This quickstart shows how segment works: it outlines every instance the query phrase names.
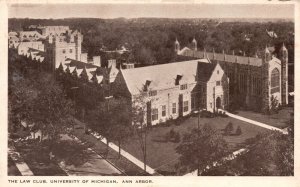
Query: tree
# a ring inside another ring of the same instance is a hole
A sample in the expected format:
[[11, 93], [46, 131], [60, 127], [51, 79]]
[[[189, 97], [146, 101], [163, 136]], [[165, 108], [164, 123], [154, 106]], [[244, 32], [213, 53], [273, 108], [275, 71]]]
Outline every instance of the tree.
[[121, 155], [121, 147], [122, 143], [126, 141], [128, 138], [129, 137], [133, 135], [133, 131], [128, 114], [128, 109], [127, 111], [125, 107], [122, 107], [122, 105], [118, 105], [111, 109], [112, 118], [110, 121], [112, 126], [111, 133], [115, 134], [114, 135], [113, 139], [117, 141], [118, 142], [119, 152], [119, 159]]
[[294, 172], [294, 143], [293, 138], [289, 135], [283, 134], [277, 131], [271, 131], [266, 133], [262, 133], [258, 135], [254, 138], [249, 139], [247, 142], [249, 151], [237, 156], [237, 158], [231, 161], [229, 161], [218, 167], [214, 168], [210, 171], [206, 172], [205, 175], [222, 175], [257, 176], [293, 176]]
[[201, 129], [195, 128], [190, 131], [190, 132], [184, 135], [181, 144], [176, 148], [176, 152], [180, 154], [180, 165], [182, 170], [198, 170], [198, 175], [201, 175], [201, 171], [211, 164], [216, 161], [222, 162], [221, 158], [228, 156], [229, 152], [228, 151], [228, 146], [220, 133], [209, 125], [205, 124]]
[[20, 126], [20, 122], [24, 122], [28, 125], [33, 125], [32, 129], [40, 130], [41, 132], [40, 142], [42, 143], [43, 137], [47, 136], [47, 141], [50, 145], [49, 149], [51, 150], [54, 144], [60, 140], [60, 135], [68, 132], [69, 128], [72, 124], [70, 117], [73, 113], [73, 104], [70, 100], [66, 99], [65, 94], [59, 84], [55, 80], [52, 74], [42, 71], [38, 71], [28, 66], [27, 73], [24, 73], [18, 64], [25, 62], [21, 62], [18, 59], [10, 63], [11, 74], [8, 76], [13, 76], [17, 74], [19, 78], [10, 78], [8, 101], [9, 99], [9, 126], [13, 126], [13, 128]]
[[145, 99], [145, 93], [142, 92], [138, 95], [134, 96], [132, 107], [131, 118], [132, 124], [135, 134], [138, 138], [139, 143], [143, 156], [144, 167], [144, 171], [146, 171], [147, 155], [147, 130], [148, 132], [147, 125], [148, 125], [145, 119], [147, 109], [147, 103]]
[[[95, 110], [92, 110], [87, 120], [91, 128], [99, 133], [107, 139], [106, 156], [109, 152], [109, 143], [113, 141], [118, 142], [119, 148], [119, 158], [121, 154], [121, 147], [122, 143], [126, 141], [128, 137], [129, 137], [133, 134], [128, 111], [124, 106], [124, 102], [123, 98], [119, 98], [119, 102], [113, 103], [116, 101], [109, 101], [103, 102], [98, 105]], [[111, 104], [108, 102], [112, 102]]]

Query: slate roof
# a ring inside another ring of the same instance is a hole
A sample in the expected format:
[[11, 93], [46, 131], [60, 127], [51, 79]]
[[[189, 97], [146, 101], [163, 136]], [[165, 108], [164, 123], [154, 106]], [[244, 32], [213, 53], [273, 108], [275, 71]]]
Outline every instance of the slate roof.
[[77, 69], [81, 69], [85, 68], [88, 69], [93, 68], [97, 68], [98, 66], [91, 64], [87, 63], [72, 59], [68, 58], [64, 61], [66, 61], [66, 65], [70, 66], [71, 67], [76, 67]]
[[262, 60], [261, 58], [249, 57], [232, 55], [220, 53], [207, 52], [201, 51], [194, 51], [188, 48], [185, 48], [181, 50], [179, 54], [182, 55], [186, 56], [190, 56], [198, 58], [207, 58], [211, 60], [213, 60], [227, 62], [242, 64], [243, 64], [247, 65], [249, 60], [249, 64], [253, 66], [261, 66], [262, 64]]
[[[197, 70], [203, 68], [208, 68], [202, 70], [203, 75], [199, 74], [199, 78], [202, 80], [208, 80], [210, 76], [209, 75], [213, 70], [214, 68], [212, 64], [208, 64], [204, 58], [199, 60], [195, 60], [180, 62], [158, 65], [151, 66], [129, 69], [122, 69], [121, 72], [123, 76], [129, 91], [132, 95], [138, 95], [143, 89], [147, 81], [150, 81], [149, 88], [152, 89], [157, 90], [171, 88], [175, 86], [175, 80], [178, 75], [182, 76], [181, 81], [185, 83], [195, 83], [197, 76]], [[198, 62], [202, 60], [204, 62]]]
[[198, 79], [200, 81], [205, 82], [209, 81], [210, 78], [216, 66], [216, 64], [206, 63], [198, 63], [197, 70], [198, 68], [198, 76], [199, 74]]

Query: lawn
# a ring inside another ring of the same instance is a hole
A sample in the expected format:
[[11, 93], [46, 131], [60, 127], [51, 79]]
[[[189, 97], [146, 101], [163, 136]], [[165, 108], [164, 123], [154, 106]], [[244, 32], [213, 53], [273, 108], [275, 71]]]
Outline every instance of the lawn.
[[288, 123], [291, 118], [291, 117], [290, 113], [293, 112], [293, 108], [291, 107], [285, 107], [276, 114], [269, 115], [265, 115], [261, 113], [257, 113], [252, 111], [237, 111], [238, 113], [237, 115], [257, 121], [269, 125], [279, 128], [284, 128], [288, 126]]
[[[147, 139], [147, 164], [158, 171], [160, 173], [166, 175], [174, 175], [176, 170], [175, 166], [178, 162], [179, 154], [177, 154], [175, 149], [180, 143], [166, 142], [165, 143], [164, 138], [166, 133], [173, 129], [177, 132], [180, 132], [181, 138], [189, 129], [197, 127], [198, 117], [190, 117], [178, 126], [174, 125], [168, 126], [160, 126], [149, 129]], [[208, 123], [217, 129], [222, 133], [222, 131], [229, 122], [233, 123], [234, 131], [239, 125], [241, 128], [242, 134], [238, 136], [225, 136], [224, 134], [224, 139], [228, 142], [231, 151], [234, 151], [244, 147], [245, 141], [246, 139], [254, 137], [260, 132], [266, 132], [267, 130], [263, 128], [229, 117], [225, 118], [219, 117], [214, 118], [200, 118], [200, 124]], [[137, 138], [133, 136], [127, 143], [121, 147], [142, 161], [142, 153]]]

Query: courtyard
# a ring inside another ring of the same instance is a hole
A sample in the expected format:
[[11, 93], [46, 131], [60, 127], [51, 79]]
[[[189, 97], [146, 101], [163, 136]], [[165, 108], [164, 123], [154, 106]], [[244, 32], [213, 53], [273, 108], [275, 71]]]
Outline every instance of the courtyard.
[[[167, 141], [165, 139], [166, 134], [172, 130], [179, 133], [181, 138], [186, 133], [191, 129], [197, 127], [198, 121], [198, 117], [190, 117], [185, 120], [180, 124], [173, 124], [166, 126], [161, 125], [156, 127], [155, 126], [149, 129], [147, 135], [147, 164], [151, 167], [155, 169], [159, 173], [165, 175], [172, 175], [176, 174], [176, 164], [178, 163], [180, 155], [176, 152], [176, 148], [181, 142]], [[229, 149], [233, 152], [246, 146], [245, 142], [247, 139], [255, 137], [259, 133], [263, 133], [269, 130], [229, 117], [216, 117], [214, 118], [200, 118], [200, 125], [208, 124], [215, 128], [223, 134], [225, 140], [229, 145]], [[137, 137], [131, 137], [127, 142], [123, 144], [122, 149], [123, 149], [142, 161], [143, 161], [143, 157], [139, 141]], [[236, 129], [239, 125], [243, 133], [240, 135], [226, 135], [222, 132], [228, 123], [233, 123], [233, 133]]]

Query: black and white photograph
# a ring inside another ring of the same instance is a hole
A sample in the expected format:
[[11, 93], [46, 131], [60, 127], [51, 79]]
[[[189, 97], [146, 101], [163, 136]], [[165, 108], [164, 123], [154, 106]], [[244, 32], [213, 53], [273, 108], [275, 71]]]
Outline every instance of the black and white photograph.
[[[295, 2], [281, 1], [277, 3], [266, 1], [262, 4], [244, 2], [239, 4], [221, 3], [125, 3], [55, 3], [7, 2], [7, 26], [6, 35], [7, 61], [1, 61], [7, 65], [7, 130], [1, 129], [7, 136], [7, 176], [28, 176], [63, 176], [65, 181], [70, 176], [134, 176], [144, 177], [141, 181], [110, 178], [97, 178], [93, 183], [119, 183], [141, 183], [155, 186], [152, 176], [179, 176], [184, 177], [201, 176], [294, 176], [296, 171], [294, 164], [294, 141], [295, 54]], [[50, 184], [60, 183], [54, 178], [47, 178]]]

